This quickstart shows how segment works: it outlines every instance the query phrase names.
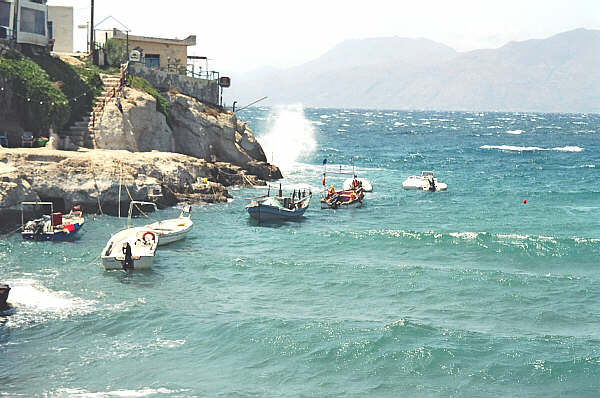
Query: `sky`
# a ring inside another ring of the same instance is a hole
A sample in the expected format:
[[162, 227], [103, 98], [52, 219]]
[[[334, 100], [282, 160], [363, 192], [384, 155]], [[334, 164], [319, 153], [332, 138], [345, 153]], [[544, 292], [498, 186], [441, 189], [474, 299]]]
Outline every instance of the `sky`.
[[[600, 29], [600, 0], [516, 0], [486, 1], [476, 0], [430, 1], [372, 0], [368, 1], [310, 0], [297, 1], [267, 0], [213, 2], [190, 0], [95, 0], [95, 24], [111, 16], [129, 28], [130, 34], [181, 39], [193, 34], [197, 35], [197, 46], [189, 48], [188, 55], [208, 56], [210, 69], [226, 73], [243, 73], [267, 66], [283, 68], [299, 65], [316, 58], [344, 40], [395, 36], [411, 38], [423, 37], [445, 44], [459, 51], [467, 51], [484, 48], [497, 48], [509, 42], [545, 38], [561, 32], [578, 28]], [[86, 46], [86, 30], [76, 28], [90, 20], [90, 0], [48, 0], [49, 5], [73, 6], [75, 16], [75, 50], [84, 51]], [[107, 29], [120, 26], [111, 19], [99, 27]]]

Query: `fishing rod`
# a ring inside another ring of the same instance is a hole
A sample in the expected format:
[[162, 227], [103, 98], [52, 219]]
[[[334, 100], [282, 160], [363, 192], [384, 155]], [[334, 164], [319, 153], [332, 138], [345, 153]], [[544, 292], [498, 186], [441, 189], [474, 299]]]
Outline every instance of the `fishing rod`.
[[246, 105], [242, 107], [237, 109], [237, 110], [234, 109], [233, 111], [234, 113], [238, 111], [242, 110], [259, 102], [263, 100], [269, 98], [266, 96], [263, 97]]

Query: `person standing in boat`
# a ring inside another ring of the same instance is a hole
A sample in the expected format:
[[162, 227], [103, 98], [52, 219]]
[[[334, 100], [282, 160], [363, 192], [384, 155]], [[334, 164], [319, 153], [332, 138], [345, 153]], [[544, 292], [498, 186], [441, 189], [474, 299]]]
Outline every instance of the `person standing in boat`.
[[133, 269], [134, 264], [133, 263], [131, 246], [128, 242], [124, 242], [123, 245], [123, 249], [122, 249], [124, 256], [123, 265], [123, 269]]
[[435, 181], [433, 176], [429, 176], [428, 178], [429, 184], [429, 189], [430, 191], [434, 191], [436, 190]]

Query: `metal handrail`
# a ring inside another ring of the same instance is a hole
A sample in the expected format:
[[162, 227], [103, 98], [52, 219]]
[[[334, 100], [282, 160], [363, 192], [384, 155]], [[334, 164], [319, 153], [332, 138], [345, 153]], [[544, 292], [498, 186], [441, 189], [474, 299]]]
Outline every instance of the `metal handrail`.
[[120, 70], [120, 79], [118, 87], [112, 89], [112, 94], [108, 95], [101, 99], [100, 107], [100, 111], [92, 110], [92, 130], [94, 130], [96, 126], [95, 127], [96, 114], [99, 113], [98, 117], [101, 117], [104, 111], [105, 106], [108, 101], [122, 93], [122, 88], [125, 83], [127, 78], [128, 68], [128, 62], [121, 65]]

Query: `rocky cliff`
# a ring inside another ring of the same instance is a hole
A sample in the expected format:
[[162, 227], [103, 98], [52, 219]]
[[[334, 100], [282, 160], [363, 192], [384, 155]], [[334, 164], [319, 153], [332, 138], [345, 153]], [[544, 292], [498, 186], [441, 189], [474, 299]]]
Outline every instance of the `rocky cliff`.
[[121, 150], [62, 151], [44, 148], [0, 149], [0, 214], [5, 230], [15, 225], [20, 218], [20, 202], [25, 201], [53, 201], [56, 211], [64, 211], [79, 203], [85, 212], [99, 212], [116, 215], [118, 211], [120, 182], [122, 182], [121, 199], [121, 214], [126, 213], [130, 195], [135, 200], [153, 201], [160, 206], [170, 206], [180, 201], [195, 202], [224, 202], [230, 197], [224, 185], [259, 185], [264, 183], [256, 177], [248, 174], [238, 166], [222, 162], [211, 163], [204, 160], [177, 153], [151, 152], [133, 153]]
[[281, 173], [277, 167], [269, 164], [260, 145], [256, 140], [251, 130], [230, 111], [220, 111], [193, 98], [174, 92], [168, 93], [167, 97], [171, 105], [171, 126], [167, 125], [166, 116], [156, 110], [156, 100], [150, 95], [142, 91], [130, 88], [124, 88], [123, 97], [120, 101], [121, 110], [115, 100], [110, 101], [106, 106], [102, 115], [96, 123], [95, 142], [97, 148], [106, 149], [121, 149], [137, 152], [142, 152], [154, 150], [179, 153], [213, 162], [219, 161], [231, 163], [245, 169], [264, 180], [271, 180], [281, 178]]

